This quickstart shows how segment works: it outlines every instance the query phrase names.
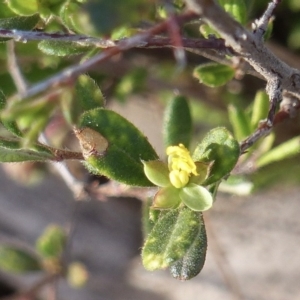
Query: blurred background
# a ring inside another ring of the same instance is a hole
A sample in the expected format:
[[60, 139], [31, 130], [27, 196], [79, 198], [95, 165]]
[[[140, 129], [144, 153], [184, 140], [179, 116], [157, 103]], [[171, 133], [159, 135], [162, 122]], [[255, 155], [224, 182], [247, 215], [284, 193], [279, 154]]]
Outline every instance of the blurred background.
[[[50, 165], [38, 163], [5, 164], [1, 166], [0, 195], [0, 244], [10, 243], [33, 252], [36, 241], [50, 224], [57, 224], [73, 230], [65, 256], [66, 262], [79, 261], [85, 266], [88, 277], [86, 284], [80, 288], [71, 287], [69, 282], [63, 280], [42, 290], [40, 298], [30, 295], [25, 298], [9, 298], [15, 291], [27, 291], [36, 286], [43, 274], [39, 271], [20, 276], [0, 270], [0, 299], [87, 299], [124, 300], [128, 299], [175, 300], [191, 299], [195, 300], [260, 299], [265, 300], [300, 299], [300, 256], [298, 251], [300, 240], [300, 224], [298, 212], [300, 208], [300, 154], [294, 153], [273, 161], [258, 168], [249, 168], [237, 176], [240, 183], [247, 184], [246, 192], [239, 193], [239, 184], [233, 184], [233, 188], [224, 187], [218, 195], [213, 209], [204, 214], [208, 238], [208, 249], [206, 263], [200, 275], [187, 282], [178, 282], [166, 271], [148, 272], [144, 270], [140, 258], [140, 251], [143, 243], [141, 219], [142, 201], [133, 197], [112, 197], [106, 200], [96, 196], [88, 201], [76, 202], [73, 195], [61, 178], [59, 172]], [[109, 107], [129, 119], [146, 135], [161, 157], [165, 156], [162, 133], [164, 109], [168, 100], [178, 93], [189, 98], [194, 124], [194, 146], [211, 127], [224, 126], [234, 132], [228, 113], [229, 104], [243, 111], [251, 111], [251, 106], [258, 90], [265, 88], [265, 82], [255, 77], [248, 75], [232, 80], [222, 87], [212, 88], [200, 84], [192, 75], [194, 67], [208, 60], [198, 55], [187, 52], [187, 67], [179, 73], [172, 49], [133, 49], [96, 67], [89, 73], [98, 83]], [[267, 45], [279, 57], [293, 67], [300, 69], [300, 2], [296, 0], [286, 0], [281, 3], [276, 10], [272, 34]], [[62, 57], [41, 54], [35, 42], [15, 43], [15, 50], [21, 70], [28, 83], [37, 82], [76, 62], [77, 57], [70, 56]], [[54, 116], [46, 130], [52, 143], [64, 147], [77, 148], [74, 136], [59, 113]], [[300, 135], [300, 117], [298, 113], [294, 118], [278, 124], [275, 129], [273, 148]], [[0, 87], [8, 97], [16, 91], [16, 86], [7, 68], [8, 59], [7, 44], [0, 43]], [[259, 17], [269, 1], [249, 1], [249, 21]], [[69, 166], [75, 177], [88, 182], [95, 182], [78, 163]], [[199, 26], [192, 25], [185, 30], [192, 36]], [[57, 23], [49, 24], [48, 30], [61, 30]]]

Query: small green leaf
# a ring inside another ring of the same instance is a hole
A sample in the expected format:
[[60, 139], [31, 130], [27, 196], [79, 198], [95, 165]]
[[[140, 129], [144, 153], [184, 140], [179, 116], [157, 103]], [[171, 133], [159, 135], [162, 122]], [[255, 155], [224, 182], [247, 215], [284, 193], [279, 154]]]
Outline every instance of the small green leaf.
[[46, 95], [45, 97], [35, 98], [28, 98], [21, 101], [17, 98], [11, 99], [5, 109], [1, 111], [1, 118], [3, 123], [8, 122], [16, 122], [18, 126], [21, 130], [25, 132], [22, 139], [23, 147], [27, 148], [36, 141], [38, 136], [43, 130], [45, 126], [48, 122], [51, 114], [56, 107], [55, 98], [53, 98], [50, 102]]
[[78, 78], [74, 89], [65, 89], [61, 98], [62, 99], [61, 104], [63, 113], [65, 118], [70, 125], [77, 124], [82, 113], [91, 109], [102, 107], [105, 105], [105, 100], [101, 91], [97, 84], [92, 78], [87, 75], [80, 75]]
[[[0, 28], [2, 29], [15, 30], [30, 30], [34, 28], [37, 24], [40, 19], [39, 14], [35, 14], [27, 17], [20, 16], [7, 18], [0, 19]], [[9, 40], [11, 38], [0, 38], [0, 42]]]
[[34, 161], [44, 161], [48, 160], [53, 159], [53, 156], [48, 153], [44, 152], [39, 152], [25, 149], [21, 149], [17, 150], [9, 149], [6, 147], [0, 147], [0, 162], [13, 162]]
[[226, 128], [219, 127], [212, 130], [208, 132], [208, 133], [194, 151], [193, 157], [193, 161], [214, 162], [210, 170], [210, 175], [203, 185], [208, 185], [213, 183], [219, 180], [228, 174], [229, 174], [236, 164], [240, 154], [240, 148], [239, 144], [232, 136]]
[[2, 245], [1, 247], [0, 245], [0, 269], [1, 269], [7, 272], [16, 273], [23, 273], [42, 270], [39, 262], [37, 258], [32, 254], [28, 252], [12, 246], [6, 246]]
[[153, 208], [160, 209], [167, 209], [176, 208], [180, 205], [181, 201], [181, 200], [179, 196], [179, 190], [172, 186], [168, 186], [159, 190], [156, 194], [154, 198], [153, 204]]
[[1, 137], [0, 138], [0, 147], [2, 147], [8, 149], [16, 150], [21, 148], [21, 143], [19, 139], [18, 140], [16, 139], [8, 139]]
[[147, 178], [144, 172], [142, 161], [156, 160], [158, 157], [148, 140], [133, 124], [120, 115], [112, 111], [100, 108], [84, 113], [78, 125], [83, 128], [90, 128], [101, 134], [108, 141], [108, 146], [103, 155], [93, 155], [93, 153], [86, 158], [86, 166], [91, 172], [104, 175], [115, 180], [129, 185], [146, 186], [152, 186], [152, 184]]
[[256, 129], [260, 121], [266, 118], [269, 108], [269, 98], [266, 92], [262, 90], [261, 90], [256, 93], [253, 105], [251, 120], [251, 124], [252, 130]]
[[[16, 122], [14, 121], [9, 121], [1, 120], [1, 122], [6, 129], [15, 135], [19, 137], [23, 136], [22, 135], [22, 133], [18, 127]], [[1, 111], [5, 108], [6, 104], [6, 98], [3, 92], [0, 89], [0, 111]]]
[[187, 186], [181, 189], [179, 194], [180, 198], [184, 204], [192, 210], [195, 211], [203, 211], [207, 210], [212, 207], [213, 202], [213, 198], [212, 196], [208, 190], [202, 186], [193, 183], [189, 183]]
[[36, 243], [36, 248], [37, 250], [43, 257], [48, 258], [59, 258], [63, 251], [65, 245], [66, 239], [66, 234], [64, 230], [60, 227], [56, 225], [51, 225], [47, 227], [43, 233], [38, 239]]
[[193, 211], [185, 207], [174, 210], [170, 210], [157, 220], [145, 243], [142, 253], [142, 259], [145, 268], [151, 271], [168, 267], [184, 257], [188, 252], [198, 235], [200, 227], [200, 222], [199, 213]]
[[176, 261], [173, 265], [170, 266], [170, 272], [175, 279], [184, 280], [188, 280], [194, 277], [199, 274], [203, 267], [205, 262], [207, 246], [207, 240], [205, 227], [203, 219], [202, 213], [199, 213], [200, 224], [199, 225], [199, 231], [197, 236], [194, 240], [191, 246], [184, 256], [180, 260]]
[[268, 164], [295, 156], [300, 154], [300, 137], [298, 136], [287, 141], [272, 149], [260, 157], [259, 158], [256, 162], [256, 167], [260, 168]]
[[73, 31], [82, 33], [82, 29], [79, 27], [82, 27], [78, 23], [77, 19], [80, 13], [80, 5], [77, 3], [72, 2], [70, 1], [66, 1], [64, 5], [62, 7], [59, 14], [61, 19], [66, 27]]
[[163, 131], [164, 143], [166, 147], [180, 144], [181, 143], [185, 145], [188, 149], [191, 139], [192, 131], [192, 122], [191, 115], [187, 99], [182, 96], [176, 96], [169, 101], [167, 106], [165, 110], [164, 117]]
[[219, 4], [223, 7], [225, 11], [229, 13], [234, 19], [243, 25], [245, 25], [247, 22], [247, 9], [246, 4], [244, 0], [218, 0]]
[[83, 111], [85, 111], [96, 108], [103, 107], [104, 107], [105, 103], [105, 100], [103, 95], [99, 87], [96, 82], [92, 78], [87, 75], [82, 75], [78, 77], [75, 88], [76, 88], [77, 98], [80, 105], [83, 109]]
[[31, 15], [37, 12], [39, 8], [39, 4], [37, 0], [25, 0], [27, 1], [21, 0], [8, 0], [6, 1], [10, 9], [17, 14], [22, 15]]
[[38, 47], [39, 50], [48, 55], [61, 56], [59, 57], [67, 56], [76, 55], [84, 53], [92, 49], [94, 47], [92, 46], [80, 45], [80, 44], [73, 42], [53, 41], [48, 40], [44, 40], [44, 41], [39, 42]]
[[217, 87], [221, 86], [225, 84], [233, 78], [235, 74], [235, 70], [231, 67], [228, 66], [215, 63], [207, 63], [199, 66], [194, 69], [193, 76], [198, 79], [199, 79], [199, 82], [204, 84], [210, 87]]
[[242, 109], [237, 105], [234, 103], [232, 103], [228, 105], [228, 112], [229, 120], [233, 128], [234, 135], [236, 139], [240, 141], [241, 140], [245, 138], [251, 134], [251, 127], [249, 118], [243, 109]]

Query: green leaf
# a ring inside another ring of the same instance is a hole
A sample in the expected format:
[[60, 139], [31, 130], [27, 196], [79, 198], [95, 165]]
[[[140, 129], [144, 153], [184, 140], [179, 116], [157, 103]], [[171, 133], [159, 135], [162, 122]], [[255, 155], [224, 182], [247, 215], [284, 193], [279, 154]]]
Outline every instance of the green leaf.
[[30, 30], [34, 28], [37, 24], [40, 19], [39, 14], [36, 13], [32, 15], [27, 17], [20, 16], [7, 18], [0, 19], [0, 28], [2, 29], [26, 30]]
[[[6, 147], [0, 147], [0, 162], [13, 162], [34, 161], [44, 161], [49, 160], [54, 158], [53, 156], [48, 153], [44, 152], [39, 152], [31, 150], [25, 149], [18, 149], [14, 150], [12, 149], [8, 149], [6, 144]], [[2, 140], [0, 143], [2, 142], [3, 145], [3, 141]]]
[[39, 50], [48, 55], [58, 56], [62, 57], [67, 56], [76, 55], [84, 53], [92, 49], [94, 47], [92, 46], [80, 45], [80, 44], [73, 42], [53, 41], [48, 40], [44, 40], [44, 41], [39, 42], [38, 47]]
[[177, 145], [181, 143], [185, 145], [188, 149], [191, 139], [192, 133], [192, 120], [190, 110], [187, 99], [182, 96], [176, 96], [169, 101], [167, 106], [165, 110], [164, 117], [163, 131], [164, 143], [166, 147], [171, 146]]
[[25, 0], [27, 1], [21, 0], [8, 0], [6, 1], [10, 9], [17, 14], [22, 15], [31, 15], [37, 12], [39, 8], [39, 4], [37, 0]]
[[[30, 149], [22, 149], [22, 140], [21, 138], [17, 139], [11, 139], [0, 137], [0, 147], [2, 147], [9, 150], [22, 150], [26, 151]], [[51, 150], [42, 144], [37, 143], [33, 145], [32, 146], [30, 150], [30, 151], [37, 152], [37, 154], [43, 155], [49, 157], [47, 158], [51, 158], [53, 155]]]
[[79, 103], [83, 110], [84, 111], [90, 110], [95, 108], [104, 107], [105, 103], [105, 100], [101, 91], [99, 87], [96, 82], [92, 78], [87, 75], [82, 75], [78, 77], [75, 88], [76, 88], [77, 98]]
[[254, 101], [252, 110], [251, 123], [252, 130], [256, 129], [257, 128], [260, 121], [266, 118], [269, 108], [269, 98], [267, 94], [264, 90], [261, 90], [256, 93]]
[[[40, 19], [39, 14], [35, 14], [27, 17], [21, 16], [0, 19], [0, 27], [1, 29], [14, 30], [30, 30], [34, 28], [37, 24]], [[9, 40], [11, 38], [0, 38], [0, 42]]]
[[212, 207], [213, 202], [213, 198], [209, 191], [205, 188], [202, 186], [192, 183], [190, 183], [185, 187], [181, 189], [179, 194], [180, 198], [184, 204], [192, 210], [195, 211], [203, 211], [207, 210]]
[[184, 280], [188, 280], [194, 277], [199, 274], [203, 267], [205, 262], [207, 246], [207, 240], [205, 227], [203, 219], [202, 213], [198, 214], [200, 220], [198, 236], [197, 235], [189, 249], [181, 259], [177, 261], [172, 265], [170, 267], [170, 272], [175, 279]]
[[38, 239], [36, 243], [36, 248], [37, 250], [43, 257], [48, 258], [59, 258], [62, 253], [65, 246], [66, 240], [66, 234], [64, 230], [59, 226], [55, 225], [51, 225], [47, 227], [43, 233]]
[[45, 96], [38, 98], [29, 98], [21, 100], [20, 102], [18, 98], [14, 98], [10, 100], [4, 110], [1, 111], [1, 118], [3, 123], [8, 122], [13, 122], [15, 121], [20, 129], [25, 132], [22, 139], [23, 147], [27, 148], [36, 141], [40, 133], [41, 133], [48, 122], [51, 114], [52, 114], [56, 104], [54, 96], [49, 102], [49, 97]]
[[112, 179], [129, 185], [146, 186], [152, 186], [152, 184], [147, 178], [144, 172], [142, 161], [156, 160], [158, 156], [145, 136], [131, 123], [123, 117], [115, 112], [99, 108], [84, 113], [79, 123], [80, 128], [90, 128], [101, 134], [108, 142], [108, 146], [103, 155], [93, 154], [86, 156], [86, 166], [91, 172], [104, 175]]
[[232, 103], [228, 105], [228, 112], [229, 120], [233, 128], [234, 135], [236, 139], [240, 141], [241, 140], [245, 138], [251, 134], [251, 129], [250, 120], [246, 113], [245, 114], [245, 110], [241, 109], [237, 104], [233, 103]]
[[0, 138], [0, 147], [7, 148], [5, 149], [10, 149], [14, 150], [21, 149], [21, 143], [19, 139], [18, 140], [16, 139], [8, 139], [1, 137]]
[[234, 19], [243, 25], [245, 25], [247, 22], [247, 9], [246, 4], [244, 0], [218, 0], [219, 4], [223, 7], [225, 11], [229, 13]]
[[197, 147], [194, 152], [193, 157], [193, 161], [214, 162], [210, 170], [210, 175], [203, 185], [211, 184], [219, 180], [228, 174], [229, 174], [236, 164], [240, 154], [240, 148], [239, 144], [232, 136], [226, 128], [220, 127], [209, 131], [202, 141]]
[[65, 118], [69, 124], [73, 125], [78, 123], [80, 116], [86, 111], [96, 108], [103, 107], [105, 104], [105, 100], [101, 91], [99, 87], [95, 81], [90, 77], [86, 75], [80, 75], [78, 78], [74, 89], [66, 89], [63, 93], [61, 104], [63, 113]]
[[199, 79], [199, 82], [204, 84], [210, 87], [217, 87], [221, 86], [225, 84], [233, 78], [235, 74], [235, 70], [231, 67], [228, 66], [215, 63], [207, 63], [199, 66], [194, 69], [193, 76], [198, 79]]
[[300, 154], [300, 137], [298, 136], [297, 136], [283, 143], [269, 151], [263, 155], [259, 157], [259, 158], [256, 162], [256, 167], [260, 168], [268, 164], [292, 157]]
[[142, 252], [142, 259], [145, 268], [151, 271], [168, 267], [185, 256], [193, 244], [199, 233], [201, 226], [201, 222], [199, 217], [199, 213], [193, 211], [186, 207], [180, 208], [175, 210], [171, 210], [158, 219], [154, 227], [148, 236]]
[[[2, 125], [9, 131], [15, 135], [19, 137], [22, 136], [22, 133], [18, 127], [16, 122], [14, 121], [9, 121], [1, 120]], [[3, 92], [0, 89], [0, 111], [1, 111], [5, 108], [6, 104], [6, 98]]]
[[16, 273], [23, 273], [42, 270], [40, 264], [38, 260], [35, 256], [28, 252], [12, 246], [6, 246], [2, 245], [1, 247], [0, 245], [0, 269], [1, 269], [7, 272]]

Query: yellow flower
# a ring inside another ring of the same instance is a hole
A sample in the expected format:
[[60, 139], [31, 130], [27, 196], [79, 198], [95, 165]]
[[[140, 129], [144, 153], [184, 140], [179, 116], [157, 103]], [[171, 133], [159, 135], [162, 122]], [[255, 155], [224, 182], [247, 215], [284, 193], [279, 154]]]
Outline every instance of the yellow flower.
[[210, 208], [213, 202], [213, 198], [210, 192], [204, 187], [200, 185], [207, 177], [209, 173], [210, 164], [199, 162], [195, 163], [192, 159], [188, 150], [183, 144], [179, 144], [179, 146], [171, 146], [167, 148], [166, 152], [168, 156], [168, 165], [159, 160], [147, 161], [143, 161], [145, 174], [150, 181], [161, 188], [156, 194], [154, 198], [153, 208], [162, 209], [172, 209], [176, 208], [183, 203], [191, 209], [195, 211], [204, 211]]
[[190, 155], [190, 153], [186, 147], [182, 144], [179, 144], [179, 146], [171, 146], [166, 149], [166, 152], [168, 156], [168, 165], [170, 173], [169, 174], [169, 178], [172, 185], [177, 188], [181, 188], [185, 186], [189, 181], [189, 179], [192, 174], [196, 176], [198, 175], [196, 166]]

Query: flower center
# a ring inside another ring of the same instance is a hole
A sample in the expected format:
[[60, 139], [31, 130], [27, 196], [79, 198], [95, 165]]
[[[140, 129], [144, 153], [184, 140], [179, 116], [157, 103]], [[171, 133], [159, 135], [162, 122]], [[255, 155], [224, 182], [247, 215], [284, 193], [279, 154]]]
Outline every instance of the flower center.
[[193, 161], [187, 148], [183, 144], [179, 144], [179, 146], [171, 146], [167, 148], [166, 152], [168, 156], [168, 166], [170, 171], [169, 176], [170, 181], [173, 186], [177, 188], [181, 188], [185, 186], [188, 182], [191, 174], [198, 175], [194, 161]]

